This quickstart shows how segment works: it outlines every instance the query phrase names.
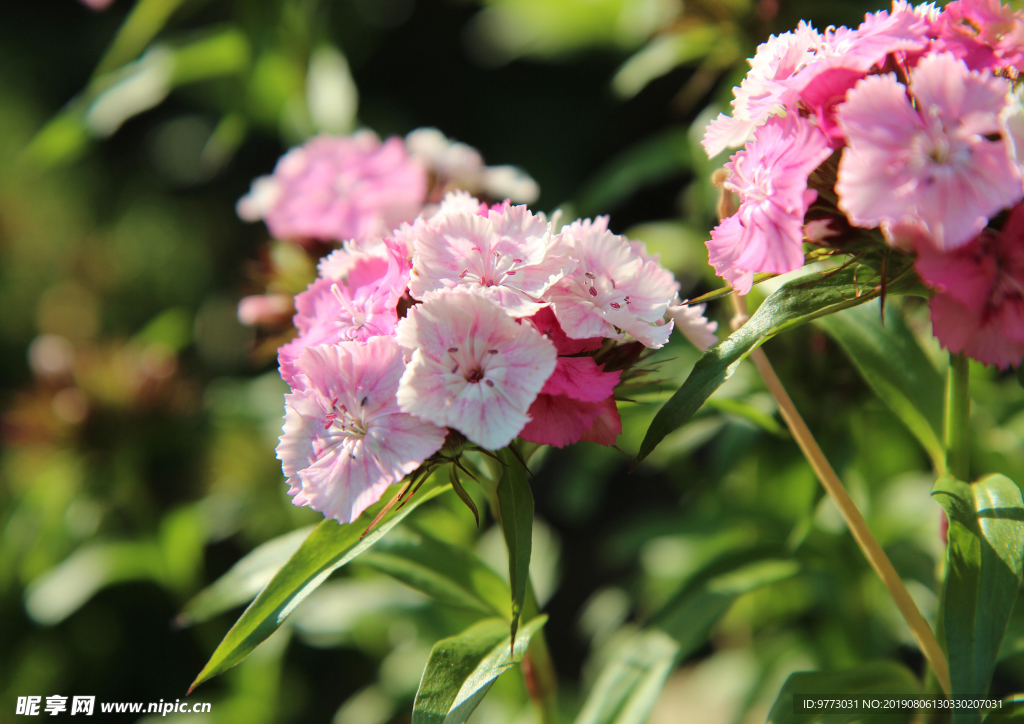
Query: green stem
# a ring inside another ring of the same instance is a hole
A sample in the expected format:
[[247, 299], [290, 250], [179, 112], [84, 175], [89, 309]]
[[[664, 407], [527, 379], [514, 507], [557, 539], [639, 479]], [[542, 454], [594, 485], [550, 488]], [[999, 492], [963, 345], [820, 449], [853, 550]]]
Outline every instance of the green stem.
[[970, 434], [969, 419], [970, 407], [969, 384], [969, 360], [965, 355], [951, 353], [946, 406], [947, 471], [957, 479], [964, 482], [970, 482], [970, 465], [969, 460]]
[[[544, 633], [543, 627], [533, 635], [524, 661], [523, 671], [529, 693], [535, 704], [542, 724], [556, 724], [560, 721], [557, 698], [557, 678]], [[539, 610], [532, 586], [528, 584], [526, 600], [524, 604], [523, 620], [528, 621], [539, 614]]]

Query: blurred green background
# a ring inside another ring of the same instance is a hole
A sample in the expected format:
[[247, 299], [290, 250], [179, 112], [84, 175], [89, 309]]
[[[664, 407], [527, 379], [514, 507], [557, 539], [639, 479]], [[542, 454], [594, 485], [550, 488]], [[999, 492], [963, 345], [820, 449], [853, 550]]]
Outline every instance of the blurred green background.
[[[707, 120], [723, 110], [757, 43], [807, 17], [819, 26], [856, 22], [871, 6], [859, 2], [615, 0], [116, 0], [102, 12], [71, 0], [6, 5], [0, 29], [0, 347], [0, 722], [13, 721], [18, 695], [95, 695], [100, 702], [180, 699], [244, 604], [191, 626], [176, 617], [186, 602], [260, 544], [319, 521], [320, 515], [290, 506], [274, 451], [285, 389], [252, 330], [235, 321], [237, 298], [262, 290], [268, 267], [292, 264], [286, 247], [268, 245], [266, 229], [237, 220], [233, 204], [291, 146], [318, 132], [370, 127], [383, 137], [430, 125], [480, 149], [488, 163], [521, 165], [541, 184], [537, 210], [611, 215], [611, 228], [648, 242], [693, 296], [717, 287], [702, 244], [715, 220], [709, 175], [725, 158], [707, 162], [698, 144]], [[757, 376], [745, 367], [631, 476], [628, 464], [664, 394], [624, 403], [621, 452], [584, 443], [535, 462], [538, 518], [533, 570], [568, 720], [580, 707], [601, 668], [657, 618], [683, 649], [650, 721], [763, 722], [784, 678], [793, 670], [838, 668], [887, 659], [923, 667], [909, 633], [785, 431]], [[201, 687], [191, 699], [214, 702], [211, 714], [180, 717], [192, 722], [405, 722], [430, 646], [465, 627], [476, 614], [439, 605], [365, 566], [352, 564], [309, 598], [283, 628], [235, 670]], [[928, 457], [820, 328], [811, 325], [767, 344], [767, 353], [926, 615], [935, 614], [937, 566], [943, 551]], [[1024, 394], [1015, 376], [973, 369], [975, 473], [999, 472], [1024, 481]], [[503, 572], [502, 536], [487, 521], [480, 532], [453, 494], [418, 509], [406, 527], [476, 551]], [[471, 721], [526, 724], [532, 717], [522, 678], [511, 672], [500, 680]], [[1014, 618], [993, 692], [1001, 695], [1024, 686], [1024, 622]], [[698, 354], [677, 340], [660, 354], [660, 376], [679, 384]], [[900, 311], [941, 374], [944, 356], [928, 339], [927, 308], [908, 300]], [[267, 579], [240, 571], [251, 596]], [[710, 309], [726, 329], [729, 309]]]

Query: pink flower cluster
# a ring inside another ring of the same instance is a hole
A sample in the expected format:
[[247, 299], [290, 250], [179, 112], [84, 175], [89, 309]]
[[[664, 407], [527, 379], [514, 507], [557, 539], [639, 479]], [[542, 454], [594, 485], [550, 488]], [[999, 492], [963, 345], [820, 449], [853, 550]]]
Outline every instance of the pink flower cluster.
[[870, 13], [858, 28], [830, 28], [821, 34], [806, 23], [761, 45], [742, 84], [736, 89], [731, 116], [721, 115], [708, 126], [703, 145], [711, 157], [731, 146], [745, 146], [726, 163], [726, 187], [740, 196], [739, 211], [716, 227], [708, 244], [711, 265], [741, 294], [749, 292], [755, 272], [786, 273], [803, 265], [803, 241], [821, 241], [820, 226], [805, 228], [805, 215], [818, 194], [808, 187], [808, 177], [834, 154], [839, 158], [834, 191], [837, 210], [852, 226], [880, 230], [889, 243], [918, 254], [917, 271], [935, 290], [931, 308], [935, 333], [947, 348], [999, 366], [1019, 364], [1024, 356], [1020, 258], [1024, 230], [1016, 208], [1002, 232], [988, 228], [992, 220], [1024, 199], [1018, 147], [1023, 140], [1024, 112], [1013, 90], [1024, 56], [1024, 15], [993, 0], [955, 0], [942, 9], [895, 0], [891, 12]]
[[[278, 450], [294, 501], [343, 522], [352, 522], [389, 487], [439, 452], [453, 430], [484, 451], [502, 448], [517, 438], [561, 447], [583, 439], [611, 446], [622, 429], [614, 394], [624, 372], [595, 357], [620, 343], [663, 347], [675, 325], [702, 349], [716, 342], [714, 325], [702, 316], [703, 307], [681, 307], [676, 280], [642, 245], [610, 232], [607, 217], [556, 227], [555, 222], [508, 201], [490, 206], [464, 191], [450, 192], [436, 206], [424, 203], [417, 162], [409, 161], [401, 142], [360, 134], [350, 138], [319, 138], [283, 157], [274, 176], [258, 182], [240, 205], [255, 204], [262, 183], [274, 184], [260, 213], [275, 234], [330, 239], [351, 233], [340, 247], [319, 261], [317, 279], [294, 298], [296, 336], [277, 350], [281, 374], [292, 390], [286, 397], [284, 426]], [[240, 309], [248, 319], [279, 310], [269, 297], [247, 299]]]

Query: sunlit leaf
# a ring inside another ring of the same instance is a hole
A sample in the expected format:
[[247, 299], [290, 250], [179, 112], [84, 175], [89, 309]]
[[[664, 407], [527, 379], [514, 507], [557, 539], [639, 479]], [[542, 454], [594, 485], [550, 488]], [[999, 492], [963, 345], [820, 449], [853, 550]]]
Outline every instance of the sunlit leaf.
[[[697, 363], [684, 383], [656, 414], [641, 445], [634, 466], [647, 457], [664, 437], [687, 422], [713, 392], [733, 374], [741, 361], [753, 350], [776, 334], [826, 315], [865, 303], [881, 294], [881, 288], [874, 285], [878, 278], [862, 266], [850, 266], [833, 272], [812, 273], [786, 283], [764, 301], [746, 324], [723, 341], [708, 350]], [[901, 293], [904, 287], [898, 282], [889, 284], [886, 291], [889, 295]]]
[[508, 621], [498, 618], [489, 619], [479, 622], [460, 634], [440, 641], [433, 647], [415, 698], [412, 720], [414, 724], [462, 724], [469, 717], [498, 677], [524, 658], [532, 636], [547, 622], [547, 616], [539, 616], [526, 623], [519, 631], [513, 647], [508, 631]]
[[680, 647], [675, 640], [658, 630], [640, 631], [626, 641], [600, 673], [577, 719], [574, 724], [643, 724], [647, 719], [676, 660]]
[[372, 532], [361, 538], [362, 533], [395, 492], [389, 488], [379, 502], [369, 508], [352, 524], [341, 525], [331, 519], [320, 523], [231, 628], [193, 684], [192, 688], [240, 662], [258, 645], [277, 629], [299, 603], [328, 578], [337, 569], [351, 561], [375, 543], [420, 505], [450, 488], [433, 475], [412, 500], [401, 509], [389, 512]]
[[906, 325], [899, 307], [892, 303], [886, 305], [885, 324], [882, 323], [878, 302], [872, 302], [816, 321], [844, 350], [866, 381], [886, 405], [900, 418], [929, 454], [936, 469], [944, 470], [945, 456], [943, 421], [943, 405], [945, 390], [943, 379]]
[[482, 561], [475, 553], [439, 540], [419, 530], [406, 526], [396, 530], [359, 559], [360, 563], [381, 571], [445, 604], [475, 610], [492, 616], [496, 615], [508, 620], [510, 616], [510, 590], [502, 578]]
[[711, 629], [740, 596], [770, 584], [790, 578], [799, 572], [800, 566], [795, 560], [772, 557], [770, 553], [754, 552], [743, 552], [724, 556], [715, 560], [688, 580], [683, 586], [662, 608], [654, 618], [652, 625], [666, 632], [678, 642], [682, 655], [688, 655], [705, 641]]
[[177, 625], [186, 626], [202, 622], [234, 607], [252, 600], [274, 576], [296, 551], [313, 530], [314, 526], [307, 526], [263, 543], [241, 559], [221, 577], [190, 600], [176, 619]]
[[251, 47], [247, 37], [240, 29], [228, 27], [178, 46], [174, 47], [174, 66], [172, 81], [174, 86], [239, 73], [247, 68], [251, 60]]
[[81, 548], [57, 566], [29, 585], [25, 595], [25, 607], [31, 618], [42, 625], [54, 625], [74, 613], [100, 590], [112, 584], [133, 580], [152, 580], [164, 583], [165, 569], [161, 548], [152, 541], [98, 543]]
[[768, 724], [810, 724], [821, 721], [837, 724], [864, 720], [867, 714], [873, 714], [871, 721], [907, 721], [915, 714], [915, 710], [880, 710], [804, 707], [805, 700], [840, 700], [857, 702], [892, 699], [910, 699], [921, 698], [922, 688], [915, 675], [903, 666], [892, 662], [880, 662], [848, 670], [833, 672], [800, 672], [790, 675], [783, 686], [768, 717]]
[[532, 534], [534, 511], [534, 501], [524, 464], [507, 448], [498, 454], [505, 464], [496, 491], [502, 530], [508, 551], [509, 577], [511, 592], [511, 635], [515, 637], [527, 592], [532, 544]]
[[[954, 700], [983, 698], [988, 690], [1000, 648], [1021, 582], [1024, 559], [1024, 501], [1017, 485], [1003, 475], [989, 475], [972, 484], [958, 481], [948, 475], [942, 475], [936, 483], [932, 494], [944, 508], [950, 521], [947, 577], [943, 604], [945, 633]], [[953, 713], [956, 724], [980, 722], [980, 712], [972, 709], [958, 709]]]
[[631, 57], [621, 66], [612, 80], [612, 87], [618, 96], [625, 99], [631, 98], [642, 90], [651, 81], [669, 72], [674, 68], [701, 58], [709, 54], [723, 35], [723, 30], [720, 26], [703, 24], [688, 27], [680, 32], [655, 37], [646, 46]]
[[1015, 694], [1001, 700], [999, 707], [993, 709], [987, 714], [983, 720], [984, 724], [1002, 724], [1006, 722], [1024, 722], [1024, 694]]
[[136, 58], [164, 26], [174, 11], [182, 4], [184, 0], [139, 0], [132, 9], [95, 71], [96, 77], [111, 71]]

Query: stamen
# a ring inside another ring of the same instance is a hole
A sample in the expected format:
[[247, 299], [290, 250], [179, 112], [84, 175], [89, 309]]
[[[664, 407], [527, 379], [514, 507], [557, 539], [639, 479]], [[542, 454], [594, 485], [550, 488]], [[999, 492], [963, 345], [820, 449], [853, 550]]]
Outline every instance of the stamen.
[[490, 387], [494, 387], [494, 382], [489, 379], [484, 379], [485, 383]]
[[495, 349], [489, 349], [488, 352], [490, 354], [497, 354], [499, 350]]
[[479, 369], [474, 369], [467, 378], [467, 381], [471, 383], [479, 383], [484, 377], [484, 373]]
[[598, 294], [596, 290], [592, 287], [589, 288], [589, 293], [594, 297], [598, 296]]
[[468, 269], [464, 269], [459, 276], [460, 280], [461, 279], [465, 278], [468, 272]]
[[587, 271], [589, 272], [585, 272], [585, 276], [590, 279], [592, 279], [592, 280], [596, 278], [596, 275], [591, 272]]
[[456, 363], [451, 369], [451, 374], [455, 374], [457, 371], [459, 367], [458, 363]]
[[456, 353], [458, 352], [458, 348], [457, 347], [453, 347], [446, 350], [450, 353]]
[[365, 406], [368, 400], [368, 397], [364, 397], [361, 401], [361, 406]]
[[610, 302], [610, 306], [615, 309], [619, 309], [620, 307], [621, 306], [617, 303], [612, 302], [611, 304]]

